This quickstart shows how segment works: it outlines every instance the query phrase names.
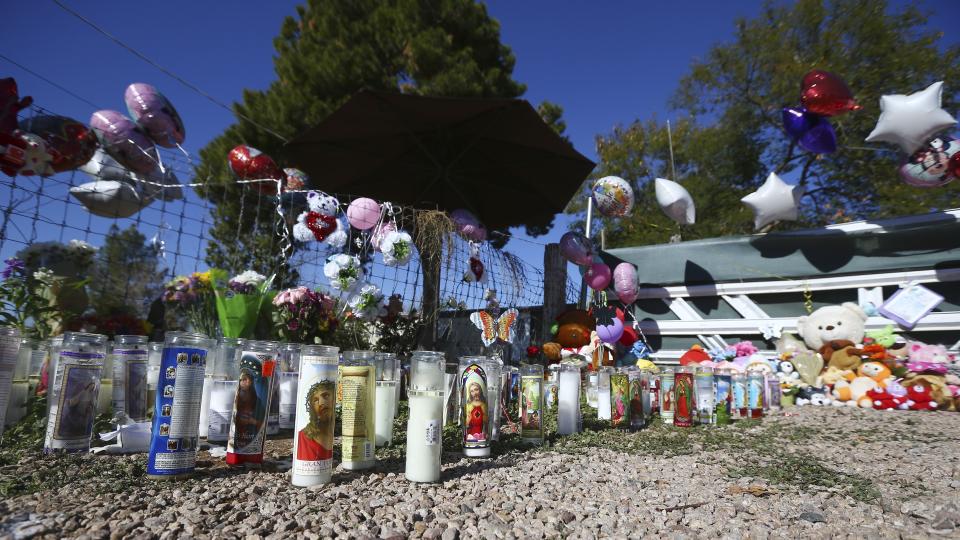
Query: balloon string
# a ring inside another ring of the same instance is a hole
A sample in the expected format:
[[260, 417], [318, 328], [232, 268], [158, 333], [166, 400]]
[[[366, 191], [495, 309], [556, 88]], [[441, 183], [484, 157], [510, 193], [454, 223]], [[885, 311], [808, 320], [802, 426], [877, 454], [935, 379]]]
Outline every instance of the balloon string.
[[668, 142], [670, 160], [672, 179], [674, 181], [678, 181], [676, 174], [674, 160], [674, 156], [672, 138], [672, 134], [671, 125], [669, 120], [667, 120], [666, 125], [667, 126]]

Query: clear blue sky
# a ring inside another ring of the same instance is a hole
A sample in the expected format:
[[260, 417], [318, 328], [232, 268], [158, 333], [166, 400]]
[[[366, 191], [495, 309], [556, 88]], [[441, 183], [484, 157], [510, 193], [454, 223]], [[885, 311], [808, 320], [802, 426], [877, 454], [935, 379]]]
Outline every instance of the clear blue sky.
[[[615, 124], [651, 117], [670, 118], [667, 101], [693, 58], [704, 55], [714, 43], [731, 39], [736, 17], [755, 15], [762, 4], [758, 1], [688, 0], [684, 2], [574, 2], [500, 0], [487, 2], [490, 14], [501, 22], [501, 40], [512, 48], [518, 60], [513, 77], [529, 86], [525, 97], [535, 104], [546, 98], [564, 107], [569, 136], [579, 151], [595, 159], [594, 135], [608, 132]], [[240, 99], [243, 88], [264, 88], [274, 79], [272, 42], [285, 16], [294, 14], [295, 1], [250, 2], [84, 2], [65, 0], [69, 5], [127, 43], [227, 104]], [[47, 0], [11, 3], [5, 10], [0, 52], [60, 84], [100, 107], [123, 110], [123, 89], [132, 81], [150, 82], [162, 90], [176, 106], [187, 125], [186, 149], [194, 154], [234, 120], [233, 116], [126, 51]], [[0, 59], [0, 76], [16, 76], [23, 94], [32, 95], [43, 108], [86, 122], [95, 109]], [[919, 1], [922, 8], [932, 13], [931, 26], [946, 32], [945, 42], [957, 42], [960, 1]], [[515, 239], [507, 247], [532, 264], [542, 265], [542, 246]], [[104, 229], [110, 221], [71, 213], [62, 219]], [[534, 240], [539, 243], [557, 241], [566, 229], [567, 220], [561, 218], [549, 235]], [[10, 256], [9, 246], [4, 246], [2, 257]], [[149, 237], [156, 231], [143, 227]]]

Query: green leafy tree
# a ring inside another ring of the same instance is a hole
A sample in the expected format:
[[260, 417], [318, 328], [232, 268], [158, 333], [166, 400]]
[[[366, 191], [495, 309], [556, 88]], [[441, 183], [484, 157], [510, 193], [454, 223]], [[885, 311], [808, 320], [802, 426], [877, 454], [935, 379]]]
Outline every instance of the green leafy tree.
[[103, 246], [98, 250], [91, 274], [92, 278], [86, 287], [90, 290], [91, 306], [96, 314], [103, 316], [125, 314], [143, 318], [147, 316], [151, 303], [160, 296], [164, 284], [165, 269], [161, 268], [157, 253], [146, 241], [146, 237], [132, 225], [123, 231], [114, 224], [106, 235]]
[[[605, 220], [608, 246], [639, 245], [667, 242], [675, 234], [692, 239], [753, 232], [752, 214], [739, 199], [759, 187], [771, 171], [806, 188], [800, 222], [778, 224], [777, 229], [816, 226], [850, 220], [912, 214], [956, 206], [957, 182], [942, 188], [926, 190], [908, 186], [898, 178], [897, 169], [903, 158], [893, 146], [863, 143], [878, 119], [880, 95], [913, 93], [940, 79], [948, 82], [942, 99], [945, 110], [956, 111], [960, 96], [960, 69], [960, 47], [939, 48], [942, 33], [923, 30], [929, 18], [913, 6], [891, 11], [885, 3], [872, 0], [833, 1], [803, 0], [787, 5], [768, 3], [757, 18], [737, 21], [734, 42], [717, 45], [703, 58], [692, 63], [689, 73], [681, 80], [670, 104], [680, 117], [673, 130], [676, 177], [672, 178], [665, 125], [657, 120], [635, 121], [596, 138], [601, 163], [596, 176], [618, 175], [637, 186], [638, 207], [629, 218]], [[794, 145], [781, 127], [780, 107], [799, 104], [801, 77], [814, 68], [837, 73], [847, 82], [863, 109], [830, 119], [837, 131], [839, 150], [833, 154], [816, 156]], [[697, 224], [687, 227], [676, 225], [663, 215], [655, 200], [652, 180], [658, 176], [681, 182], [697, 203]], [[574, 204], [567, 211], [582, 212], [582, 205]]]
[[[228, 151], [241, 142], [256, 147], [283, 163], [282, 137], [288, 139], [325, 118], [359, 89], [396, 90], [413, 94], [461, 97], [518, 97], [526, 87], [511, 78], [515, 60], [509, 48], [500, 43], [499, 24], [488, 16], [485, 6], [469, 0], [311, 0], [297, 8], [297, 17], [287, 17], [275, 42], [276, 53], [274, 64], [277, 78], [266, 91], [245, 90], [242, 103], [233, 105], [239, 121], [201, 150], [197, 178], [209, 184], [200, 194], [215, 203], [213, 241], [208, 245], [207, 263], [233, 272], [251, 268], [267, 275], [278, 271], [278, 285], [285, 286], [296, 280], [296, 271], [278, 266], [280, 246], [276, 210], [271, 199], [248, 187], [236, 185], [226, 163]], [[560, 127], [561, 108], [545, 103], [544, 116]], [[314, 179], [317, 187], [322, 189], [322, 179]]]

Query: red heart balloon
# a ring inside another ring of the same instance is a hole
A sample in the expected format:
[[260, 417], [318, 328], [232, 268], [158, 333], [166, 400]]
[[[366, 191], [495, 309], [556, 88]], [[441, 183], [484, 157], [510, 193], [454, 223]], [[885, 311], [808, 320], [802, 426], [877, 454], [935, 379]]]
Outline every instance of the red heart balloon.
[[305, 224], [311, 231], [318, 242], [322, 241], [333, 232], [337, 229], [336, 218], [332, 216], [328, 216], [310, 211], [305, 218]]
[[[285, 174], [269, 156], [254, 148], [244, 145], [239, 145], [230, 151], [228, 158], [229, 165], [238, 178], [242, 180], [250, 180], [267, 179], [278, 180], [285, 179]], [[277, 185], [272, 182], [257, 182], [252, 185], [261, 192], [266, 194], [273, 195], [277, 193]]]
[[844, 81], [838, 76], [822, 70], [813, 70], [803, 77], [801, 88], [801, 101], [808, 111], [824, 116], [834, 116], [853, 110], [857, 110], [861, 108], [855, 101], [850, 90]]

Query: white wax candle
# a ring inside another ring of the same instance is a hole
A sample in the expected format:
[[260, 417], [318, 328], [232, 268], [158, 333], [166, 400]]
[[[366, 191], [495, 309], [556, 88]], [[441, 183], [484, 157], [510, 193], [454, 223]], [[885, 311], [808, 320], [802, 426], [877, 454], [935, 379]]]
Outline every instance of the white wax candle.
[[444, 400], [445, 404], [443, 412], [443, 424], [459, 424], [459, 408], [458, 375], [455, 373], [444, 373], [444, 387], [446, 391], [444, 395]]
[[611, 400], [610, 377], [609, 373], [605, 371], [601, 371], [598, 376], [597, 391], [597, 399], [598, 419], [609, 420], [612, 418], [611, 412]]
[[376, 441], [376, 446], [380, 447], [392, 444], [392, 433], [395, 414], [396, 381], [378, 381], [376, 384], [376, 403], [375, 407], [376, 415], [375, 425]]
[[29, 386], [27, 380], [14, 380], [11, 385], [9, 401], [7, 406], [5, 419], [4, 423], [6, 428], [12, 426], [18, 422], [25, 416], [26, 410], [26, 403], [29, 393]]
[[579, 370], [561, 370], [559, 378], [559, 392], [558, 398], [559, 402], [558, 413], [558, 434], [563, 435], [567, 435], [579, 432], [580, 376]]
[[279, 425], [280, 429], [293, 429], [295, 425], [295, 421], [297, 402], [298, 378], [300, 373], [296, 372], [282, 372], [280, 375], [280, 392], [279, 415]]
[[213, 385], [213, 381], [212, 377], [205, 377], [203, 382], [199, 423], [199, 437], [204, 438], [208, 438], [208, 421], [211, 393]]
[[409, 395], [410, 414], [407, 427], [406, 460], [405, 476], [408, 480], [416, 482], [435, 482], [440, 479], [444, 398], [440, 392], [433, 395]]
[[238, 380], [226, 381], [215, 380], [212, 385], [209, 402], [208, 413], [208, 428], [207, 439], [211, 442], [226, 442], [229, 432], [233, 405], [235, 400], [238, 384]]

